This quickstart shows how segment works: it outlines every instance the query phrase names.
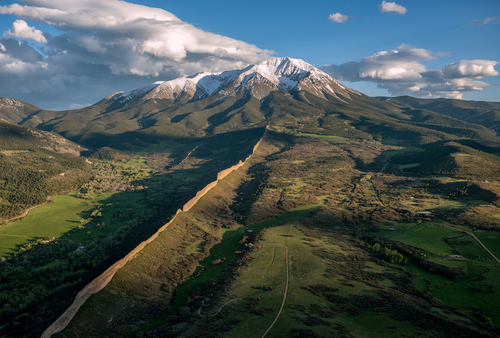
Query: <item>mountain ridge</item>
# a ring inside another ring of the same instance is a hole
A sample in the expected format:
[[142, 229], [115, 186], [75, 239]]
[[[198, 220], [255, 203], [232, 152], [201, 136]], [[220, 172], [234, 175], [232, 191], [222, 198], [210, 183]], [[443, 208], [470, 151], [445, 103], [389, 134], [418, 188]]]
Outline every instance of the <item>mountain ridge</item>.
[[355, 91], [343, 86], [332, 77], [319, 69], [301, 60], [284, 57], [265, 60], [259, 64], [249, 66], [240, 70], [233, 70], [217, 73], [202, 72], [189, 76], [185, 76], [168, 81], [158, 81], [148, 86], [130, 91], [116, 93], [108, 100], [126, 104], [141, 99], [145, 100], [158, 99], [169, 99], [175, 102], [184, 92], [192, 100], [199, 100], [214, 95], [218, 99], [222, 99], [231, 94], [238, 96], [238, 91], [242, 90], [259, 99], [266, 98], [271, 90], [282, 90], [286, 91], [299, 90], [309, 91], [317, 96], [327, 99], [326, 92], [343, 101], [336, 92], [348, 99], [350, 94], [360, 94]]
[[401, 96], [397, 97], [377, 97], [379, 100], [392, 103], [397, 105], [408, 106], [419, 109], [424, 109], [432, 111], [468, 122], [482, 125], [496, 132], [500, 132], [500, 102], [476, 101], [449, 99], [445, 98], [431, 99], [416, 98], [409, 96]]
[[[130, 91], [110, 94], [92, 106], [74, 110], [51, 111], [34, 108], [25, 113], [20, 112], [15, 122], [23, 126], [54, 132], [74, 142], [95, 148], [106, 146], [122, 149], [139, 149], [143, 143], [154, 143], [163, 138], [192, 138], [269, 125], [284, 125], [295, 126], [317, 133], [335, 133], [339, 136], [360, 139], [372, 139], [374, 135], [389, 137], [391, 133], [401, 131], [410, 143], [417, 137], [419, 142], [427, 143], [450, 138], [465, 137], [492, 144], [500, 141], [488, 123], [473, 120], [462, 122], [469, 117], [458, 114], [433, 112], [433, 106], [420, 105], [413, 107], [407, 103], [366, 96], [341, 84], [332, 77], [319, 69], [301, 60], [289, 58], [274, 58], [245, 68], [217, 73], [204, 72], [167, 81], [159, 81], [147, 86]], [[8, 119], [9, 112], [0, 110], [0, 118]]]

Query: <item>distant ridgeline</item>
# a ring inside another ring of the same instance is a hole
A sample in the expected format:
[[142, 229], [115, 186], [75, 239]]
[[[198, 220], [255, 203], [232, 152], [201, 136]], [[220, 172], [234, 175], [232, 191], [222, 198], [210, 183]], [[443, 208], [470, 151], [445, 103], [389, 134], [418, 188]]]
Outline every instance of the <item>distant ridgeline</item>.
[[26, 126], [55, 132], [77, 143], [96, 148], [107, 146], [118, 149], [138, 150], [146, 143], [156, 142], [162, 138], [186, 138], [204, 136], [269, 125], [285, 125], [308, 132], [345, 137], [360, 140], [398, 139], [409, 144], [427, 144], [445, 140], [472, 139], [484, 144], [498, 144], [499, 140], [494, 130], [500, 125], [500, 103], [471, 102], [456, 100], [421, 100], [408, 97], [390, 98], [372, 98], [343, 86], [330, 76], [317, 68], [301, 60], [286, 58], [277, 58], [243, 69], [214, 74], [205, 72], [164, 82], [158, 82], [146, 87], [128, 92], [112, 94], [92, 106], [76, 110], [57, 112], [37, 109], [19, 111], [15, 114], [0, 107], [0, 118]]

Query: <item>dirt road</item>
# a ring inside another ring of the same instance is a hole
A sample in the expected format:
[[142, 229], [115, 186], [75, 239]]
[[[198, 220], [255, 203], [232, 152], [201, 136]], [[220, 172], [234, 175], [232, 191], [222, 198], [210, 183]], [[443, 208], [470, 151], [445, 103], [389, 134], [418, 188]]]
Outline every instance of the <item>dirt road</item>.
[[435, 224], [444, 226], [450, 228], [460, 231], [462, 231], [470, 235], [475, 238], [478, 243], [497, 261], [500, 265], [500, 261], [482, 242], [472, 233], [449, 225], [438, 223], [433, 223]]
[[279, 311], [276, 317], [270, 326], [262, 336], [262, 338], [264, 338], [273, 327], [277, 321], [281, 314], [285, 304], [288, 290], [289, 282], [289, 272], [288, 253], [288, 247], [284, 246], [285, 247], [286, 261], [286, 283], [285, 290], [282, 303]]
[[34, 209], [42, 206], [52, 202], [50, 199], [51, 196], [47, 196], [47, 202], [45, 202], [41, 204], [35, 206], [29, 207], [31, 208], [26, 209], [24, 213], [11, 219], [5, 220], [9, 222], [12, 221], [19, 219], [28, 215], [29, 211], [33, 210]]

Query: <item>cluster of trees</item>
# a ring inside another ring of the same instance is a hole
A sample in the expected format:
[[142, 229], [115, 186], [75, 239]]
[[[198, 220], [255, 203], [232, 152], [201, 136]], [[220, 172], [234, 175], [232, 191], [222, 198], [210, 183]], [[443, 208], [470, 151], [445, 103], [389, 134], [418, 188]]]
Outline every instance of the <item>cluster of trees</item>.
[[[33, 309], [38, 305], [48, 301], [52, 297], [78, 290], [84, 282], [88, 281], [107, 266], [116, 256], [113, 251], [124, 241], [135, 225], [131, 224], [122, 227], [114, 233], [103, 236], [94, 241], [86, 243], [84, 250], [76, 250], [81, 244], [67, 240], [53, 240], [49, 241], [42, 239], [27, 244], [18, 252], [7, 259], [3, 259], [0, 263], [0, 317], [4, 320], [17, 316]], [[53, 308], [43, 310], [51, 315], [68, 306], [68, 300], [60, 304], [55, 304]], [[9, 324], [1, 330], [16, 330]]]
[[151, 175], [151, 170], [131, 167], [119, 162], [97, 162], [93, 164], [92, 174], [93, 179], [80, 186], [78, 197], [87, 198], [89, 194], [96, 193], [122, 191], [130, 191], [141, 190], [147, 188], [143, 180]]
[[[8, 155], [0, 155], [0, 218], [9, 219], [22, 213], [26, 208], [46, 202], [48, 196], [75, 189], [89, 178], [88, 170], [88, 166], [83, 159], [68, 155], [59, 154], [40, 150], [34, 150], [29, 152], [15, 153]], [[63, 177], [57, 175], [70, 171], [71, 174]]]
[[500, 231], [500, 220], [492, 215], [477, 213], [472, 210], [472, 212], [468, 213], [464, 211], [458, 213], [445, 215], [444, 218], [451, 222], [455, 224], [462, 225], [470, 226], [478, 229], [487, 230]]
[[366, 246], [373, 251], [373, 252], [381, 254], [384, 258], [384, 259], [393, 264], [398, 264], [403, 265], [407, 264], [407, 259], [400, 253], [396, 250], [392, 250], [384, 246], [382, 246], [378, 243], [375, 243], [373, 246], [369, 245]]

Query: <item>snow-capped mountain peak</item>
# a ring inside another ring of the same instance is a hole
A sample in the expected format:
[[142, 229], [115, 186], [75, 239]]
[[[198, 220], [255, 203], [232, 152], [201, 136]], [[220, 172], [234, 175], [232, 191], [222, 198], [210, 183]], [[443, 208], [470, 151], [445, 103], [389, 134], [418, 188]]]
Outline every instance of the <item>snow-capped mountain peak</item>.
[[139, 89], [114, 95], [111, 100], [126, 104], [133, 102], [141, 98], [145, 100], [156, 99], [166, 99], [176, 101], [183, 97], [189, 100], [197, 100], [212, 96], [216, 99], [221, 99], [230, 95], [251, 95], [259, 99], [267, 97], [271, 91], [280, 90], [289, 91], [306, 91], [328, 100], [334, 98], [344, 102], [350, 99], [350, 94], [360, 94], [341, 85], [333, 78], [319, 69], [302, 60], [285, 57], [268, 59], [256, 65], [252, 65], [240, 70], [235, 70], [218, 73], [201, 72], [191, 76], [184, 76], [168, 81], [158, 81], [149, 86]]

